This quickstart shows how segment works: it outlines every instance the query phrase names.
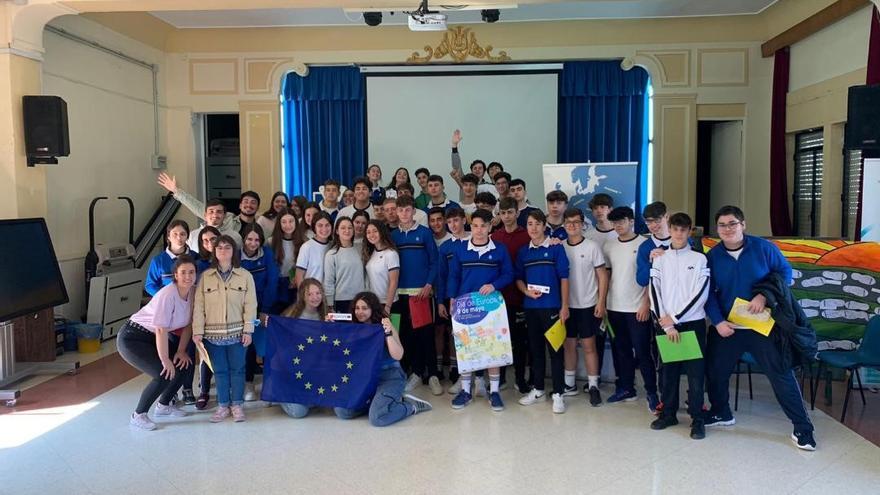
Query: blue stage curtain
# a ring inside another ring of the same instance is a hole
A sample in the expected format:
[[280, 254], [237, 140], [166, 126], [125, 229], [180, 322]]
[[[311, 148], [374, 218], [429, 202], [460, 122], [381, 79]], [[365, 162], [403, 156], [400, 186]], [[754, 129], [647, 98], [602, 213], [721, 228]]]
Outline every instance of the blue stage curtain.
[[558, 158], [559, 163], [611, 162], [638, 162], [638, 191], [636, 199], [636, 215], [639, 226], [643, 226], [640, 214], [647, 194], [648, 112], [648, 94], [649, 76], [643, 68], [636, 67], [628, 71], [621, 69], [619, 60], [599, 61], [565, 62], [563, 68], [559, 99]]
[[311, 67], [307, 76], [302, 77], [292, 72], [285, 77], [282, 92], [282, 103], [286, 190], [292, 196], [301, 194], [311, 200], [311, 194], [327, 179], [332, 178], [349, 185], [353, 178], [364, 173], [366, 160], [364, 134], [365, 94], [363, 80], [359, 68], [355, 66], [340, 67]]

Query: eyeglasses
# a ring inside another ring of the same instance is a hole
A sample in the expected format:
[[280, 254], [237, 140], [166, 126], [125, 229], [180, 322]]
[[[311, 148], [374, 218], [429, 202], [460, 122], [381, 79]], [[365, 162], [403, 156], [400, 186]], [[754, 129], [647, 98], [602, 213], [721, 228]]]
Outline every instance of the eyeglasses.
[[742, 224], [742, 222], [738, 221], [734, 222], [732, 222], [725, 224], [720, 224], [722, 223], [717, 224], [717, 229], [720, 230], [733, 230], [738, 226]]

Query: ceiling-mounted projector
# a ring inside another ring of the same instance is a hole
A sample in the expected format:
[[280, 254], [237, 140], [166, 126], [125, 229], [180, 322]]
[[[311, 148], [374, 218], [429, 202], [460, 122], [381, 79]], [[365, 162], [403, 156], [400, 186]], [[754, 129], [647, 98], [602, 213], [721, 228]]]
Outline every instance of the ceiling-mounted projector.
[[408, 19], [409, 29], [413, 31], [446, 31], [447, 27], [447, 17], [445, 14], [437, 13], [411, 13]]

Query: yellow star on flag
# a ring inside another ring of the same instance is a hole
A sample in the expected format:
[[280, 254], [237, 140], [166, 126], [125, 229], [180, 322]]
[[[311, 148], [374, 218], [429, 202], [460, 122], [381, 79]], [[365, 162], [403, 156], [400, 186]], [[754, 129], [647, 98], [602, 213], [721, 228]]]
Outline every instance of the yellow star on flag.
[[313, 385], [309, 382], [308, 381], [305, 385], [305, 387], [307, 390], [311, 390], [312, 386]]
[[305, 349], [304, 345], [300, 344], [298, 346], [298, 350], [302, 351], [306, 350]]
[[350, 355], [350, 350], [346, 348], [346, 349], [343, 350], [344, 355]]
[[323, 395], [325, 391], [326, 390], [322, 387], [317, 388], [319, 395]]
[[346, 375], [343, 375], [341, 378], [341, 379], [343, 383], [347, 383], [349, 379], [350, 378]]
[[333, 344], [335, 346], [339, 346], [341, 342], [337, 339], [334, 339]]
[[351, 361], [350, 361], [346, 363], [347, 369], [352, 369], [354, 365]]
[[313, 339], [312, 337], [309, 337], [306, 339], [307, 343], [312, 344], [314, 340]]
[[297, 372], [295, 375], [297, 379], [302, 379], [303, 373], [301, 372]]
[[321, 342], [326, 342], [328, 338], [326, 335], [321, 335], [320, 338]]
[[297, 357], [293, 359], [293, 364], [296, 365], [300, 364], [300, 358]]
[[331, 391], [333, 392], [337, 392], [338, 388], [335, 384], [331, 386]]

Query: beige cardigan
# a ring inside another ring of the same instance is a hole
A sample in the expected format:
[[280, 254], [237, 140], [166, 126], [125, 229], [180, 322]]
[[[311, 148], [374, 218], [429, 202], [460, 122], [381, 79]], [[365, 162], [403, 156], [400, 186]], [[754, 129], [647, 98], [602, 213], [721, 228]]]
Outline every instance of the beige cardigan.
[[210, 268], [201, 275], [195, 295], [193, 321], [193, 335], [202, 335], [208, 341], [239, 337], [244, 333], [252, 334], [254, 330], [254, 321], [257, 315], [257, 304], [255, 283], [251, 274], [243, 268], [234, 268], [227, 282], [224, 283], [216, 268]]

